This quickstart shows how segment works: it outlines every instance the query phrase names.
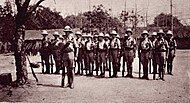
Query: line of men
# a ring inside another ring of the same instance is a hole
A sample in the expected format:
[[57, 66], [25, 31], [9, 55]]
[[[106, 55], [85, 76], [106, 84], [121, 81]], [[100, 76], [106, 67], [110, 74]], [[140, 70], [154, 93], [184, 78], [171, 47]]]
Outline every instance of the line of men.
[[[158, 73], [159, 79], [164, 80], [165, 68], [167, 62], [167, 72], [172, 75], [173, 62], [175, 55], [177, 44], [173, 37], [173, 33], [170, 30], [165, 34], [162, 29], [157, 32], [153, 32], [151, 36], [145, 29], [137, 43], [135, 38], [133, 38], [133, 33], [131, 29], [127, 29], [123, 40], [121, 40], [118, 33], [113, 29], [109, 34], [105, 34], [102, 32], [99, 33], [96, 29], [92, 34], [90, 31], [84, 29], [82, 32], [78, 31], [74, 33], [70, 27], [66, 26], [64, 30], [65, 33], [61, 35], [57, 32], [53, 32], [54, 39], [50, 41], [46, 38], [48, 34], [46, 30], [42, 32], [43, 37], [42, 42], [42, 47], [40, 52], [42, 61], [42, 72], [47, 74], [53, 73], [53, 60], [54, 58], [56, 70], [54, 74], [59, 74], [60, 70], [63, 70], [62, 75], [62, 86], [64, 86], [65, 70], [66, 68], [67, 72], [68, 78], [68, 83], [66, 87], [74, 88], [73, 84], [74, 74], [79, 75], [93, 76], [94, 74], [99, 77], [105, 77], [105, 72], [109, 70], [109, 77], [115, 78], [118, 77], [118, 72], [120, 71], [121, 63], [121, 57], [123, 57], [122, 73], [122, 77], [126, 76], [127, 77], [133, 78], [133, 69], [132, 65], [136, 56], [136, 51], [138, 51], [139, 63], [139, 78], [145, 79], [149, 80], [148, 75], [151, 71], [150, 67], [153, 66], [153, 79], [155, 79], [155, 75]], [[143, 68], [143, 76], [141, 76], [141, 65]], [[127, 67], [127, 75], [125, 75], [125, 67]], [[46, 71], [44, 72], [44, 64], [46, 67]], [[75, 68], [77, 64], [77, 68]]]

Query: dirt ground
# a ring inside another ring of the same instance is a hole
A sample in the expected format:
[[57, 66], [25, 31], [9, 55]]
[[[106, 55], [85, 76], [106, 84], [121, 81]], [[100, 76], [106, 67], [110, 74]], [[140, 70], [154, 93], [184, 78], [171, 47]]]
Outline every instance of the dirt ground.
[[[0, 86], [0, 102], [42, 102], [46, 103], [50, 102], [50, 103], [54, 102], [75, 103], [135, 103], [178, 103], [190, 103], [190, 50], [178, 50], [177, 55], [174, 62], [174, 67], [173, 76], [167, 75], [165, 77], [165, 81], [157, 80], [152, 80], [152, 74], [149, 75], [150, 80], [144, 80], [138, 79], [138, 60], [136, 57], [134, 64], [134, 68], [133, 73], [135, 77], [131, 79], [127, 78], [122, 78], [120, 73], [118, 78], [101, 78], [81, 76], [75, 76], [75, 89], [63, 88], [60, 87], [61, 81], [61, 75], [57, 75], [51, 74], [52, 75], [45, 74], [41, 74], [40, 68], [35, 69], [39, 82], [37, 86], [35, 82], [33, 85], [16, 88], [12, 88], [8, 87], [4, 88]], [[13, 80], [15, 80], [15, 73], [14, 60], [13, 56], [7, 55], [0, 55], [0, 73], [12, 73]], [[30, 57], [31, 61], [40, 61], [39, 56]], [[34, 79], [31, 73], [30, 68], [28, 68], [29, 74], [29, 78], [34, 81]], [[108, 76], [108, 74], [105, 75]]]

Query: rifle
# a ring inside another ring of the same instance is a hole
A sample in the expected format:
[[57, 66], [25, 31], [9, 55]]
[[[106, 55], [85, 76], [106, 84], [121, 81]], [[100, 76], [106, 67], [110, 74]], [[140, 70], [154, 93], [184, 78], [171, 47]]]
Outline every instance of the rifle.
[[141, 59], [140, 50], [138, 54], [139, 56], [139, 78], [141, 78]]
[[54, 66], [53, 59], [53, 55], [50, 55], [51, 68], [51, 72], [53, 75], [53, 64]]
[[[123, 54], [123, 68], [122, 73], [122, 77], [124, 77], [125, 69], [125, 63], [124, 52]], [[124, 51], [125, 53], [125, 50]]]
[[31, 64], [29, 57], [26, 55], [27, 58], [30, 65], [33, 76], [36, 80], [37, 83], [38, 81], [38, 79], [34, 71], [32, 65], [31, 67], [32, 62]]
[[109, 60], [109, 77], [111, 77], [111, 53], [109, 49], [109, 58], [108, 56]]

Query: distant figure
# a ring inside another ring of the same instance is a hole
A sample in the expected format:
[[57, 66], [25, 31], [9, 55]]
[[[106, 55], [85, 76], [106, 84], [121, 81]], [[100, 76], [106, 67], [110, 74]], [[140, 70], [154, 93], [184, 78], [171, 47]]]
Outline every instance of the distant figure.
[[176, 53], [177, 44], [174, 38], [173, 39], [173, 35], [172, 31], [168, 30], [170, 31], [168, 31], [166, 37], [167, 35], [167, 41], [169, 46], [168, 50], [169, 48], [168, 52], [167, 67], [167, 73], [171, 75], [173, 75], [172, 71], [173, 69], [173, 61], [175, 57]]
[[[45, 30], [44, 30], [41, 35], [43, 36], [42, 42], [42, 46], [40, 50], [41, 59], [42, 67], [42, 73], [49, 74], [50, 74], [50, 61], [49, 63], [51, 53], [50, 50], [50, 43], [47, 38], [48, 34], [49, 33]], [[44, 64], [45, 62], [46, 69], [45, 73], [44, 71]]]

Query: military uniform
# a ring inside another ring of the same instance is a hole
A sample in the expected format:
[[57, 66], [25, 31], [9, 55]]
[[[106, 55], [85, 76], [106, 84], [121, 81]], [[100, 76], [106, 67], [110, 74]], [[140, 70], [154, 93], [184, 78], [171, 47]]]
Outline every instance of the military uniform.
[[167, 41], [163, 38], [164, 34], [163, 30], [161, 30], [158, 32], [158, 36], [159, 36], [155, 43], [155, 49], [157, 53], [157, 60], [156, 61], [159, 66], [159, 79], [165, 80], [164, 79], [164, 73], [165, 73], [164, 69], [166, 64], [166, 60], [168, 53], [168, 45]]
[[145, 37], [141, 38], [139, 45], [138, 50], [139, 53], [138, 53], [140, 57], [140, 60], [143, 66], [143, 74], [142, 79], [146, 79], [149, 80], [148, 75], [148, 66], [150, 58], [151, 54], [150, 56], [150, 51], [152, 48], [152, 44], [150, 40], [148, 39], [148, 35], [149, 35], [147, 31], [142, 31], [144, 32], [140, 35], [144, 36], [142, 35], [147, 35], [147, 37]]
[[110, 43], [110, 59], [112, 63], [113, 69], [113, 73], [112, 77], [117, 77], [117, 73], [119, 69], [119, 58], [118, 58], [120, 54], [121, 44], [120, 46], [120, 41], [117, 37], [116, 39], [117, 32], [116, 31], [112, 31], [111, 34], [111, 35], [115, 35], [115, 37], [113, 37]]
[[[126, 61], [127, 65], [127, 72], [128, 72], [126, 76], [127, 77], [133, 77], [132, 72], [132, 64], [134, 60], [136, 51], [136, 41], [132, 36], [128, 36], [128, 34], [127, 33], [130, 32], [132, 33], [131, 29], [130, 31], [129, 29], [126, 33], [125, 37], [124, 42], [122, 47], [123, 47], [124, 56], [123, 54], [124, 58], [123, 58], [125, 62], [124, 61], [124, 65]], [[125, 64], [124, 67], [123, 68], [125, 68]], [[126, 69], [122, 69], [124, 70]]]
[[173, 37], [173, 33], [170, 31], [168, 31], [167, 36], [172, 36], [170, 37], [168, 37], [167, 41], [168, 43], [169, 48], [168, 49], [168, 53], [167, 66], [167, 70], [168, 74], [172, 75], [173, 65], [173, 61], [175, 56], [177, 44]]
[[59, 48], [58, 45], [60, 41], [59, 39], [59, 35], [58, 32], [54, 32], [54, 34], [53, 34], [55, 38], [54, 40], [53, 38], [51, 45], [52, 43], [52, 52], [53, 58], [55, 62], [56, 71], [53, 73], [58, 74], [59, 74], [59, 73], [61, 66], [61, 53]]
[[103, 38], [104, 34], [102, 33], [99, 34], [98, 50], [98, 62], [101, 73], [100, 75], [101, 77], [105, 77], [105, 73], [106, 59], [106, 55], [108, 48], [106, 44], [104, 39]]
[[110, 41], [109, 34], [105, 34], [105, 38], [104, 36], [105, 43], [107, 47], [106, 54], [106, 65], [105, 70], [108, 71], [109, 69], [108, 70], [109, 57], [109, 53], [110, 45]]
[[78, 50], [76, 50], [76, 53], [74, 48], [76, 48], [74, 47], [78, 48], [78, 46], [74, 37], [74, 34], [72, 32], [70, 27], [68, 26], [66, 26], [64, 32], [65, 30], [66, 36], [67, 36], [65, 41], [64, 42], [64, 46], [63, 46], [61, 51], [62, 53], [64, 67], [68, 68], [67, 69], [68, 82], [67, 87], [70, 87], [71, 89], [75, 86], [73, 84], [74, 78], [74, 70], [73, 72], [75, 65], [75, 57], [79, 56], [78, 55]]
[[156, 35], [157, 37], [157, 32], [153, 32], [152, 37], [152, 47], [153, 45], [151, 55], [152, 56], [152, 60], [153, 72], [153, 78], [155, 81], [155, 76], [157, 73], [157, 65], [156, 61], [157, 57], [157, 53], [155, 47], [155, 43], [157, 40]]
[[[89, 33], [88, 37], [88, 41], [86, 41], [85, 45], [86, 51], [85, 49], [86, 53], [86, 67], [85, 65], [86, 71], [86, 75], [92, 76], [93, 75], [94, 63], [94, 53], [93, 52], [94, 48], [94, 44], [93, 44], [91, 35]], [[87, 73], [87, 70], [89, 70], [89, 73]]]
[[[44, 73], [50, 74], [50, 61], [49, 63], [51, 53], [50, 50], [50, 43], [47, 39], [47, 35], [48, 35], [47, 31], [43, 31], [42, 36], [43, 34], [42, 45], [42, 46], [40, 50], [41, 59], [42, 65], [42, 73]], [[45, 73], [44, 70], [44, 61], [45, 63], [46, 69]]]

